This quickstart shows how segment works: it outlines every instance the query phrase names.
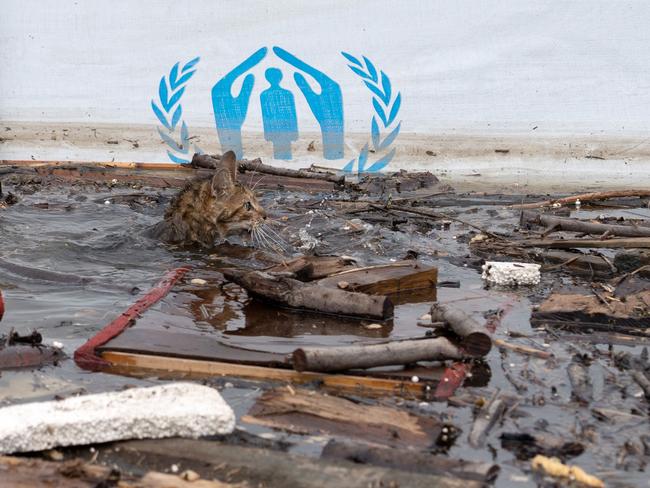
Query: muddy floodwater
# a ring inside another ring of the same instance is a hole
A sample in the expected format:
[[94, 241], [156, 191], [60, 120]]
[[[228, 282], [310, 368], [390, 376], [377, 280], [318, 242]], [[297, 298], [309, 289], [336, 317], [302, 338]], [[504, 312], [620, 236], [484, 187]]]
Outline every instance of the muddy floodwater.
[[[154, 385], [165, 380], [87, 372], [77, 367], [71, 357], [76, 349], [127, 308], [173, 267], [190, 266], [191, 270], [169, 294], [146, 313], [134, 326], [154, 339], [161, 333], [174, 333], [209, 338], [244, 349], [286, 354], [301, 346], [354, 344], [423, 337], [430, 329], [418, 326], [419, 317], [427, 313], [433, 300], [454, 305], [484, 321], [501, 312], [493, 336], [553, 354], [548, 360], [493, 347], [476, 378], [470, 378], [456, 391], [453, 402], [418, 400], [410, 398], [382, 398], [378, 402], [447, 420], [462, 431], [446, 452], [451, 457], [497, 463], [501, 469], [496, 486], [537, 486], [538, 480], [528, 471], [525, 435], [535, 436], [556, 449], [564, 460], [604, 479], [608, 486], [648, 486], [646, 463], [650, 458], [650, 434], [648, 402], [616, 358], [626, 352], [632, 357], [642, 356], [646, 338], [625, 345], [598, 343], [572, 333], [530, 327], [531, 310], [558, 286], [582, 286], [591, 280], [558, 270], [543, 273], [540, 285], [499, 290], [487, 287], [481, 278], [483, 258], [472, 253], [467, 242], [480, 231], [511, 235], [519, 226], [519, 212], [505, 207], [522, 199], [522, 195], [491, 195], [445, 190], [426, 204], [463, 221], [442, 222], [424, 218], [398, 219], [366, 218], [332, 202], [353, 199], [347, 192], [308, 193], [266, 188], [258, 193], [272, 220], [273, 233], [262, 250], [254, 249], [246, 239], [238, 238], [209, 250], [174, 248], [148, 238], [145, 231], [161, 219], [166, 205], [177, 190], [129, 186], [125, 184], [43, 184], [6, 178], [2, 190], [15, 193], [19, 202], [0, 210], [0, 285], [7, 307], [0, 331], [6, 335], [11, 328], [23, 335], [37, 329], [47, 343], [60, 342], [68, 358], [36, 370], [3, 371], [0, 377], [0, 403], [4, 405], [95, 392], [118, 390], [131, 385]], [[374, 322], [283, 310], [250, 298], [241, 288], [225, 282], [218, 270], [224, 267], [265, 267], [264, 254], [279, 251], [286, 257], [315, 253], [351, 256], [363, 265], [388, 263], [415, 256], [421, 263], [439, 267], [438, 288], [431, 300], [397, 306], [393, 320], [369, 327]], [[491, 398], [498, 390], [510, 398], [507, 414], [490, 432], [484, 447], [472, 448], [467, 441], [477, 398]], [[241, 419], [268, 385], [229, 378], [211, 379]], [[237, 427], [264, 437], [291, 442], [291, 451], [318, 456], [327, 439], [321, 436], [300, 436], [240, 422]], [[566, 366], [576, 357], [584, 358], [593, 387], [593, 400], [588, 406], [573, 400]], [[572, 209], [572, 216], [585, 218], [603, 216], [650, 219], [648, 208], [624, 206]], [[628, 447], [639, 443], [647, 450], [640, 454]], [[565, 445], [574, 445], [574, 452], [561, 452]], [[194, 278], [205, 280], [204, 284], [192, 284]]]

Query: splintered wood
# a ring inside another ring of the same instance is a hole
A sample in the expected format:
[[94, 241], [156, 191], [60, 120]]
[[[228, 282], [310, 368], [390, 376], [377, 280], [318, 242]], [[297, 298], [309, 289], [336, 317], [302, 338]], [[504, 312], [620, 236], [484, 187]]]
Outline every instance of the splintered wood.
[[299, 389], [280, 388], [268, 391], [260, 397], [243, 420], [247, 422], [264, 425], [283, 430], [299, 433], [339, 435], [359, 439], [378, 444], [407, 447], [426, 448], [434, 445], [442, 433], [444, 425], [431, 417], [418, 416], [405, 411], [382, 406], [358, 404], [345, 399]]
[[539, 306], [538, 310], [533, 313], [530, 323], [535, 326], [549, 325], [571, 329], [588, 329], [608, 331], [615, 331], [635, 335], [647, 336], [647, 330], [650, 319], [650, 289], [626, 296], [623, 300], [596, 292], [590, 295], [571, 293], [554, 293]]

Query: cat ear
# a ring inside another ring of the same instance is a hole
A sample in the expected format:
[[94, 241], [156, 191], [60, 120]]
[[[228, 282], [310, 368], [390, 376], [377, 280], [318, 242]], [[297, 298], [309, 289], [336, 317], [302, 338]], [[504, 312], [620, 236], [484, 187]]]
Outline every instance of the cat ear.
[[229, 171], [223, 168], [218, 168], [215, 173], [212, 179], [211, 186], [215, 194], [219, 194], [232, 188], [234, 184]]
[[230, 174], [232, 182], [235, 183], [237, 180], [237, 163], [235, 154], [233, 151], [229, 151], [222, 155], [221, 160], [221, 164], [223, 168], [227, 170]]

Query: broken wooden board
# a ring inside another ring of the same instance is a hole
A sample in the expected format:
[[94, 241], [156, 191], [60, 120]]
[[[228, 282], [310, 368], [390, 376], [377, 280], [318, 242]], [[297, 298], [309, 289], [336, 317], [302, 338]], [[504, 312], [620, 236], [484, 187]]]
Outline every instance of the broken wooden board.
[[257, 424], [297, 433], [327, 435], [350, 437], [372, 443], [397, 447], [426, 449], [437, 443], [445, 426], [432, 417], [418, 416], [403, 410], [377, 405], [361, 405], [348, 400], [301, 389], [278, 388], [266, 392], [258, 399], [247, 415], [241, 419], [245, 422]]
[[[608, 300], [606, 297], [574, 293], [554, 293], [531, 315], [531, 326], [542, 326], [546, 325], [571, 329], [591, 329], [601, 331], [609, 331], [633, 335], [648, 336], [648, 331], [650, 324], [650, 291], [643, 291], [639, 293], [628, 295], [624, 301], [618, 300]], [[603, 303], [603, 299], [607, 304]]]
[[329, 287], [344, 287], [345, 290], [367, 294], [388, 296], [394, 304], [413, 303], [436, 300], [436, 287], [438, 272], [436, 267], [425, 266], [415, 261], [402, 261], [395, 263], [347, 270], [319, 280], [319, 284]]
[[195, 334], [153, 330], [135, 327], [126, 330], [118, 336], [97, 349], [100, 352], [117, 352], [156, 355], [162, 357], [186, 358], [199, 360], [220, 361], [236, 364], [291, 368], [292, 366], [285, 355], [277, 353], [245, 349], [229, 346], [213, 338]]
[[[100, 356], [111, 365], [103, 371], [111, 373], [137, 377], [155, 376], [167, 379], [197, 379], [219, 377], [232, 377], [255, 381], [274, 382], [285, 382], [295, 384], [318, 383], [321, 388], [336, 392], [340, 391], [368, 397], [391, 395], [419, 398], [426, 398], [436, 385], [428, 381], [413, 382], [409, 379], [396, 379], [386, 378], [387, 372], [381, 377], [303, 372], [298, 372], [293, 370], [202, 360], [158, 356], [154, 355], [117, 352], [105, 350]], [[404, 371], [398, 373], [397, 378], [403, 377]]]

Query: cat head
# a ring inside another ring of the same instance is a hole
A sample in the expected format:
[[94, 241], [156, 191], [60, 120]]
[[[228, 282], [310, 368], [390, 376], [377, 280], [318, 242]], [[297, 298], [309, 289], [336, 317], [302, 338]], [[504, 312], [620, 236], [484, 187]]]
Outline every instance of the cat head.
[[237, 164], [235, 155], [233, 151], [228, 151], [222, 156], [220, 164], [212, 178], [210, 188], [213, 196], [211, 204], [215, 222], [223, 235], [238, 233], [244, 231], [251, 232], [254, 227], [261, 224], [268, 216], [252, 191], [237, 181]]

